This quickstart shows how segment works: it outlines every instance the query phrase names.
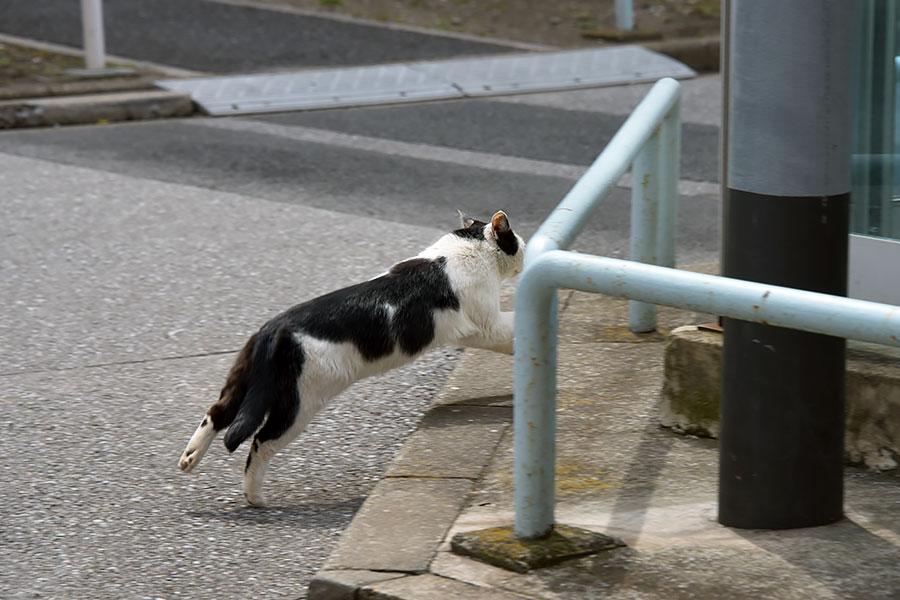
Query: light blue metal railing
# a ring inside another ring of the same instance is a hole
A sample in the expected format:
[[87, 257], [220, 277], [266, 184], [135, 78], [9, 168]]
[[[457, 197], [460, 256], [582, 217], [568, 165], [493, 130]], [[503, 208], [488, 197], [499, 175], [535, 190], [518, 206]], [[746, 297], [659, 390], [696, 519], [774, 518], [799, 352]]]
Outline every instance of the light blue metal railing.
[[[631, 299], [630, 327], [634, 331], [646, 331], [656, 327], [655, 305], [659, 304], [840, 337], [900, 346], [900, 307], [684, 271], [674, 269], [674, 241], [678, 176], [679, 116], [680, 85], [672, 79], [662, 79], [651, 90], [592, 165], [528, 242], [524, 269], [516, 291], [514, 401], [516, 535], [525, 539], [547, 535], [554, 524], [554, 502], [557, 310], [556, 290], [563, 288], [604, 294]], [[588, 217], [632, 163], [632, 261], [573, 253], [567, 250]]]

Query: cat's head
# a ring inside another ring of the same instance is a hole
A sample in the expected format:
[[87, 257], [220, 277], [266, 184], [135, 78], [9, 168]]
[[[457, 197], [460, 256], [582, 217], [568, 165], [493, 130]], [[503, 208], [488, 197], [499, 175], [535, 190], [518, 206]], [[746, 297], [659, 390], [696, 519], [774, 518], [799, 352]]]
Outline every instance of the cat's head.
[[486, 223], [472, 218], [459, 211], [462, 228], [454, 231], [457, 236], [482, 242], [486, 245], [488, 250], [496, 256], [502, 279], [513, 277], [522, 272], [525, 248], [525, 241], [511, 229], [507, 215], [502, 211], [496, 212], [492, 217], [490, 222]]

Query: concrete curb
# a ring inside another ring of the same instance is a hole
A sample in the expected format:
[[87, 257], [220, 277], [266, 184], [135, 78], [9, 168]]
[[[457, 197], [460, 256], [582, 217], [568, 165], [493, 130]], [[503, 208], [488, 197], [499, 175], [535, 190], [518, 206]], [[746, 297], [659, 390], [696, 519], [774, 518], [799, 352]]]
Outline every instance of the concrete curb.
[[158, 90], [143, 90], [139, 91], [42, 98], [31, 98], [0, 101], [0, 129], [23, 127], [39, 127], [61, 125], [165, 118], [189, 115], [195, 113], [195, 105], [188, 94]]
[[154, 82], [160, 77], [156, 76], [142, 75], [143, 76], [117, 77], [50, 82], [25, 83], [0, 87], [0, 100], [17, 100], [63, 96], [98, 94], [132, 91], [147, 91], [155, 89]]
[[[489, 383], [495, 388], [476, 390], [483, 396], [472, 399], [460, 398], [460, 387], [454, 386], [452, 375], [417, 429], [404, 444], [396, 458], [356, 515], [322, 570], [312, 580], [309, 589], [309, 600], [350, 600], [362, 596], [374, 598], [448, 597], [512, 599], [517, 597], [430, 574], [429, 567], [502, 439], [512, 425], [512, 400], [508, 381]], [[470, 350], [461, 362], [474, 359]]]

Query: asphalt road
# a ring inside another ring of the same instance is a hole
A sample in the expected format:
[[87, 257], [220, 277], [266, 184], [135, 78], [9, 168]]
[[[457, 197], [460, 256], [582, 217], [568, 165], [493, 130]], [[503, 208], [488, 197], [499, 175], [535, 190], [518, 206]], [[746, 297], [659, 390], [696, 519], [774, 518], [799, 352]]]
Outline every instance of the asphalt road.
[[184, 475], [175, 467], [182, 448], [223, 382], [234, 351], [263, 320], [304, 297], [372, 275], [428, 243], [438, 231], [205, 189], [0, 154], [3, 215], [0, 238], [3, 310], [0, 314], [0, 428], [0, 492], [4, 498], [0, 529], [0, 598], [297, 598], [381, 472], [435, 394], [456, 358], [456, 351], [439, 352], [406, 369], [359, 385], [334, 404], [273, 467], [267, 490], [273, 507], [260, 511], [244, 508], [239, 491], [244, 452], [229, 457], [218, 442], [195, 473]]
[[[403, 440], [413, 429], [456, 361], [456, 350], [438, 352], [409, 367], [353, 386], [274, 462], [266, 485], [271, 507], [260, 510], [243, 507], [240, 491], [243, 450], [230, 457], [217, 442], [192, 475], [179, 473], [176, 461], [207, 406], [214, 401], [236, 350], [264, 320], [301, 299], [374, 275], [414, 254], [456, 223], [456, 208], [482, 218], [503, 207], [516, 229], [527, 237], [569, 189], [649, 86], [642, 85], [531, 96], [223, 119], [208, 118], [0, 132], [0, 298], [0, 494], [4, 499], [0, 520], [0, 598], [298, 598]], [[681, 265], [717, 259], [719, 204], [716, 195], [717, 78], [684, 82], [684, 144], [678, 244]], [[629, 189], [617, 188], [579, 238], [577, 250], [627, 257]]]
[[[103, 3], [107, 53], [192, 70], [219, 73], [249, 72], [293, 67], [358, 65], [509, 52], [513, 47], [478, 41], [466, 41], [447, 36], [433, 35], [299, 14], [204, 0], [116, 0]], [[4, 0], [0, 8], [0, 32], [75, 47], [82, 47], [80, 2], [73, 0]]]
[[[499, 207], [509, 212], [515, 226], [529, 236], [592, 161], [624, 119], [623, 115], [575, 110], [499, 100], [471, 100], [406, 106], [306, 112], [231, 119], [198, 119], [7, 133], [0, 142], [0, 151], [152, 179], [230, 191], [284, 203], [309, 205], [334, 211], [435, 228], [452, 226], [457, 209], [482, 216]], [[718, 244], [718, 206], [714, 186], [707, 185], [703, 193], [686, 196], [680, 207], [679, 248], [683, 261], [698, 262], [712, 259]], [[624, 257], [628, 251], [629, 190], [618, 188], [579, 239], [578, 250]], [[686, 123], [683, 135], [683, 179], [710, 183], [716, 179], [717, 129], [711, 125]], [[489, 165], [484, 157], [501, 157], [505, 164]], [[532, 163], [547, 166], [544, 173], [535, 172]]]

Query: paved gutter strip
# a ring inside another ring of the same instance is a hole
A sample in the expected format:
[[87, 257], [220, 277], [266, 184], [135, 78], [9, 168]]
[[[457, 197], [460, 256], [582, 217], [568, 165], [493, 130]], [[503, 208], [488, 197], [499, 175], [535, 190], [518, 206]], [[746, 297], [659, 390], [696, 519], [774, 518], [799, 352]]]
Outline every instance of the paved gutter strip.
[[424, 574], [370, 583], [360, 589], [365, 598], [375, 600], [403, 600], [407, 599], [424, 600], [446, 600], [450, 599], [479, 600], [522, 600], [525, 596], [480, 586], [454, 579], [432, 574]]
[[343, 535], [337, 547], [325, 564], [325, 570], [345, 569], [400, 572], [417, 574], [426, 572], [441, 543], [463, 506], [474, 484], [470, 479], [434, 479], [384, 478], [377, 484]]
[[[310, 583], [309, 598], [316, 600], [353, 600], [362, 589], [370, 598], [439, 598], [461, 597], [490, 600], [506, 600], [520, 597], [429, 574], [428, 570], [456, 519], [512, 423], [511, 357], [469, 350], [463, 356], [416, 430], [406, 441], [384, 476], [361, 507], [323, 568]], [[465, 375], [468, 361], [497, 363], [498, 376], [488, 381], [468, 382]]]
[[419, 574], [425, 573], [452, 525], [512, 421], [511, 406], [442, 405], [439, 400], [425, 416], [416, 431], [407, 440], [383, 479], [378, 483], [349, 526], [313, 587], [321, 589], [329, 571], [376, 571]]

